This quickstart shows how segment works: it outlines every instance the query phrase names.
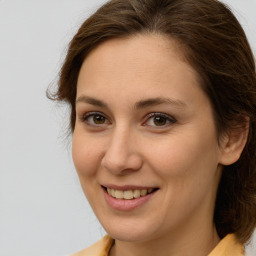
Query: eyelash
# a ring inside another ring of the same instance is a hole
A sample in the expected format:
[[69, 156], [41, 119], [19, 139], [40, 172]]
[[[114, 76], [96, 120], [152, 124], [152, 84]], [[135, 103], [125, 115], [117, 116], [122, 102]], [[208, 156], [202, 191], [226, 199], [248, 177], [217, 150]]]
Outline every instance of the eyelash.
[[[81, 117], [81, 121], [87, 123], [88, 125], [97, 126], [101, 126], [105, 124], [106, 123], [102, 124], [96, 124], [88, 121], [89, 118], [99, 116], [99, 117], [103, 117], [105, 120], [105, 121], [109, 119], [102, 113], [100, 112], [89, 112], [85, 114]], [[109, 121], [108, 123], [110, 123]]]
[[[164, 113], [154, 112], [151, 113], [145, 116], [146, 120], [142, 125], [145, 126], [149, 126], [159, 128], [164, 128], [169, 125], [176, 123], [176, 119]], [[102, 113], [100, 112], [88, 112], [80, 118], [82, 122], [86, 123], [89, 125], [97, 127], [101, 127], [102, 125], [111, 124], [111, 122], [107, 120], [109, 119]], [[152, 120], [157, 117], [159, 117], [164, 119], [165, 123], [162, 125], [150, 125], [146, 124], [152, 119]], [[96, 116], [104, 118], [104, 123], [100, 124], [98, 124], [88, 121], [90, 117], [94, 118], [93, 117], [95, 118]]]
[[160, 128], [164, 128], [169, 125], [172, 124], [176, 123], [176, 119], [175, 119], [169, 115], [168, 115], [164, 113], [154, 112], [156, 113], [151, 113], [146, 116], [146, 122], [143, 123], [143, 127], [144, 126], [148, 125], [146, 123], [150, 121], [149, 120], [153, 119], [157, 117], [164, 118], [167, 123], [168, 121], [167, 125], [166, 123], [163, 125], [158, 125], [160, 126], [154, 125], [149, 125], [150, 126]]

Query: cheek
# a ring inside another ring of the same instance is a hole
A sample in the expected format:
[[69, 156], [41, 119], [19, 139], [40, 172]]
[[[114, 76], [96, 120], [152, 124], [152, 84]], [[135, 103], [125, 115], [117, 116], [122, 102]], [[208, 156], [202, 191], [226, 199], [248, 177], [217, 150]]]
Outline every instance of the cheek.
[[90, 138], [74, 133], [72, 143], [72, 154], [73, 160], [80, 182], [81, 186], [86, 197], [90, 204], [93, 206], [95, 202], [95, 186], [97, 186], [97, 177], [98, 173], [97, 170], [99, 169], [100, 161], [100, 153], [102, 149], [98, 146], [101, 145]]
[[[155, 146], [153, 150], [150, 153], [152, 157], [150, 162], [151, 167], [162, 181], [163, 190], [166, 196], [163, 203], [166, 207], [166, 219], [170, 218], [169, 214], [175, 219], [186, 218], [188, 214], [192, 214], [202, 207], [204, 207], [208, 209], [213, 207], [219, 179], [219, 173], [217, 168], [218, 162], [218, 157], [215, 137], [211, 136], [201, 136], [194, 134], [194, 136], [176, 136], [176, 138], [161, 146]], [[175, 209], [170, 213], [168, 209]]]
[[96, 143], [89, 138], [84, 137], [79, 135], [74, 132], [72, 143], [72, 155], [74, 164], [80, 179], [80, 181], [82, 177], [88, 177], [96, 175], [96, 171], [100, 161], [100, 156], [101, 148], [97, 145], [100, 145]]
[[180, 179], [184, 184], [185, 180], [189, 183], [192, 179], [197, 179], [201, 180], [210, 175], [213, 176], [218, 164], [218, 151], [217, 142], [214, 133], [201, 134], [197, 132], [187, 132], [183, 134], [177, 134], [170, 136], [160, 144], [156, 143], [156, 145], [150, 147], [146, 147], [148, 150], [148, 155], [152, 155], [150, 162], [153, 168], [157, 170], [158, 174], [167, 178], [168, 181], [172, 180], [175, 182]]

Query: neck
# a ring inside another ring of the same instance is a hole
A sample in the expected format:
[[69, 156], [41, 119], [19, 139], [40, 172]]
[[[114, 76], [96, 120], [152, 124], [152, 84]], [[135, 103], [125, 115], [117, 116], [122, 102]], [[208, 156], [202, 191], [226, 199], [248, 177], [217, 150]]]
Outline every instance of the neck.
[[180, 229], [179, 232], [174, 232], [158, 239], [151, 240], [146, 242], [125, 242], [116, 240], [114, 245], [110, 252], [110, 256], [149, 256], [153, 255], [164, 256], [195, 256], [193, 255], [202, 256], [207, 256], [213, 249], [217, 245], [220, 240], [216, 231], [215, 226], [212, 225], [206, 232], [207, 229], [198, 227], [194, 233], [194, 234], [186, 232], [184, 234]]

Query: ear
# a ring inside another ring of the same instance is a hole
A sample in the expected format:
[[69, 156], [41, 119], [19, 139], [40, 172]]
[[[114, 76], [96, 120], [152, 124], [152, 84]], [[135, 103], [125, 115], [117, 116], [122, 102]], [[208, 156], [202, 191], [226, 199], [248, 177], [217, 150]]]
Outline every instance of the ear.
[[225, 134], [221, 137], [220, 146], [221, 155], [220, 158], [219, 163], [223, 165], [230, 165], [236, 162], [240, 157], [247, 141], [249, 130], [249, 117], [244, 116], [242, 125], [231, 130], [230, 130]]

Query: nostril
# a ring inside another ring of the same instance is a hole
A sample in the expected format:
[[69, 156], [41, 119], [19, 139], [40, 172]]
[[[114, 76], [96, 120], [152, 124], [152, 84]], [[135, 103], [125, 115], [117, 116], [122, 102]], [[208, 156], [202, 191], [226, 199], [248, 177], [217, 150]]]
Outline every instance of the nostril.
[[119, 154], [114, 155], [109, 153], [108, 151], [102, 159], [101, 164], [103, 168], [116, 175], [122, 175], [122, 176], [130, 173], [131, 172], [140, 170], [143, 164], [143, 161], [140, 155], [133, 152], [121, 155]]

